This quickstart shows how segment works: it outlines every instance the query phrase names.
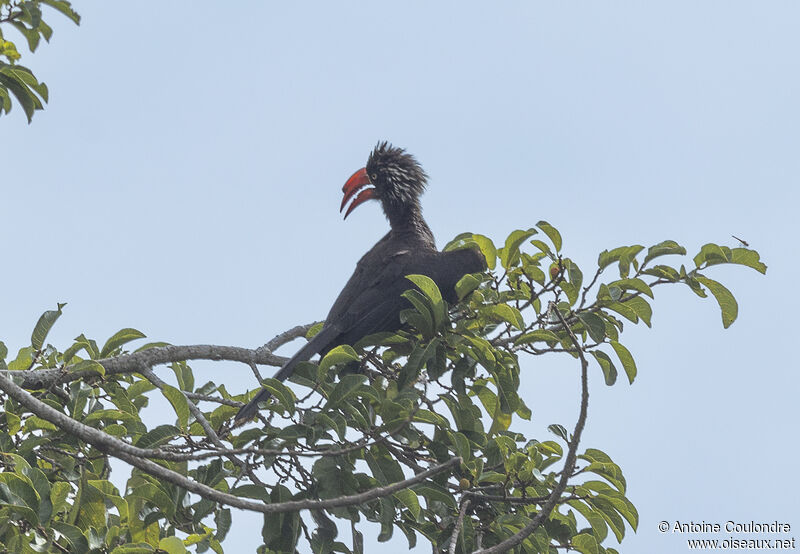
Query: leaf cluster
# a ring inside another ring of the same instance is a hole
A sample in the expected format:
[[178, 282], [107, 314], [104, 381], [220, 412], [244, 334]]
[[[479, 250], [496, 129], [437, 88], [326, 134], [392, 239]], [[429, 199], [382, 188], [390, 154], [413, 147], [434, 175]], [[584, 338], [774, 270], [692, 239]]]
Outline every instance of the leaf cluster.
[[[13, 399], [5, 396], [0, 421], [0, 548], [13, 552], [160, 552], [179, 553], [196, 544], [196, 551], [222, 551], [221, 544], [231, 525], [230, 509], [189, 495], [187, 491], [133, 468], [122, 492], [109, 481], [112, 454], [87, 444], [47, 420], [28, 413]], [[0, 342], [0, 366], [11, 374], [56, 369], [64, 372], [66, 381], [62, 388], [52, 387], [37, 392], [38, 399], [77, 421], [145, 449], [165, 445], [171, 441], [191, 442], [185, 396], [175, 403], [178, 422], [148, 428], [142, 418], [142, 410], [149, 405], [148, 393], [157, 387], [134, 373], [105, 380], [105, 369], [98, 360], [124, 355], [124, 345], [145, 335], [134, 329], [122, 329], [101, 345], [81, 334], [70, 347], [61, 352], [45, 342], [49, 330], [61, 314], [63, 305], [56, 310], [44, 312], [35, 326], [29, 346], [21, 348], [15, 359], [6, 363], [7, 348]], [[207, 485], [225, 487], [228, 474], [219, 459], [190, 468], [187, 462], [159, 462]], [[175, 364], [172, 370], [181, 375], [179, 381], [193, 390], [193, 377], [184, 364]], [[69, 374], [87, 373], [95, 376], [87, 382], [71, 379]], [[175, 399], [171, 388], [163, 392], [167, 398]], [[148, 344], [143, 349], [160, 345]]]
[[30, 52], [34, 52], [42, 39], [49, 42], [53, 32], [51, 27], [44, 21], [42, 6], [46, 6], [59, 12], [78, 25], [81, 17], [72, 9], [70, 2], [63, 0], [0, 0], [0, 116], [10, 112], [12, 105], [11, 98], [14, 97], [23, 109], [30, 124], [35, 111], [43, 109], [43, 103], [48, 101], [48, 89], [45, 83], [39, 81], [30, 69], [18, 63], [22, 57], [15, 42], [7, 39], [4, 29], [13, 28], [22, 35]]
[[[720, 307], [725, 328], [737, 317], [737, 305], [727, 288], [706, 275], [713, 265], [738, 264], [765, 271], [756, 251], [708, 244], [701, 248], [691, 269], [662, 263], [665, 256], [685, 256], [686, 250], [672, 240], [650, 246], [624, 246], [602, 252], [589, 280], [575, 261], [563, 255], [561, 234], [547, 222], [511, 233], [500, 247], [483, 235], [463, 234], [445, 248], [479, 247], [492, 271], [465, 276], [456, 286], [461, 302], [450, 307], [429, 277], [410, 274], [403, 331], [366, 337], [357, 345], [336, 347], [317, 363], [301, 363], [288, 383], [263, 378], [273, 397], [259, 415], [258, 425], [231, 431], [226, 425], [254, 392], [231, 396], [222, 384], [197, 384], [188, 357], [169, 363], [175, 386], [159, 379], [141, 359], [171, 347], [154, 342], [127, 354], [123, 349], [144, 335], [130, 328], [118, 332], [102, 345], [81, 335], [62, 352], [45, 341], [63, 306], [40, 317], [29, 344], [0, 368], [30, 384], [32, 374], [59, 375], [34, 391], [36, 398], [75, 420], [141, 449], [175, 476], [192, 479], [237, 499], [261, 501], [265, 509], [261, 552], [293, 552], [302, 541], [315, 552], [363, 552], [363, 522], [378, 524], [382, 542], [401, 532], [412, 548], [422, 537], [438, 552], [474, 552], [516, 541], [513, 552], [549, 553], [565, 548], [592, 554], [617, 553], [608, 540], [622, 541], [627, 528], [637, 529], [638, 513], [628, 498], [624, 474], [610, 456], [597, 448], [577, 450], [581, 421], [571, 434], [563, 425], [551, 424], [552, 437], [531, 438], [515, 429], [515, 421], [531, 419], [532, 411], [520, 390], [520, 371], [535, 371], [543, 356], [564, 355], [592, 363], [591, 373], [614, 385], [620, 368], [632, 384], [638, 371], [633, 355], [621, 341], [625, 322], [651, 324], [656, 287], [681, 283], [701, 297], [710, 292]], [[3, 398], [5, 411], [0, 418], [0, 444], [7, 477], [0, 485], [5, 504], [0, 510], [0, 542], [11, 550], [21, 544], [53, 545], [74, 551], [125, 552], [132, 548], [180, 552], [189, 547], [218, 551], [230, 525], [229, 507], [136, 468], [131, 472], [125, 491], [117, 491], [108, 480], [114, 449], [99, 449], [76, 439], [69, 430], [28, 412], [10, 395]], [[153, 394], [161, 394], [174, 410], [174, 420], [149, 426], [141, 414]], [[388, 487], [456, 457], [461, 461], [451, 469], [384, 494]], [[338, 535], [343, 524], [350, 526], [354, 542], [346, 545]], [[364, 501], [346, 501], [370, 490], [378, 493]], [[299, 500], [308, 511], [281, 508]], [[543, 516], [542, 525], [530, 528], [533, 516]], [[0, 342], [0, 360], [8, 356]], [[559, 485], [566, 473], [569, 486]]]

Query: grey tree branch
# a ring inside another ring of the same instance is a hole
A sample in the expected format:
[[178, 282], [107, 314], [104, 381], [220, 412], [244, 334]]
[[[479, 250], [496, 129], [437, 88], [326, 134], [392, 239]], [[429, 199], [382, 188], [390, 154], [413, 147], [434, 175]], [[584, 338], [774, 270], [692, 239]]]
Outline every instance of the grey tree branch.
[[[257, 364], [281, 367], [289, 358], [273, 354], [273, 350], [294, 339], [305, 335], [316, 322], [303, 325], [299, 325], [277, 335], [261, 347], [254, 349], [228, 346], [210, 345], [162, 346], [116, 357], [97, 360], [104, 368], [107, 375], [122, 374], [136, 372], [141, 363], [149, 367], [173, 362], [202, 359], [217, 361], [234, 361], [248, 364], [252, 366]], [[70, 371], [71, 365], [63, 369], [52, 369], [17, 371], [0, 371], [7, 376], [11, 374], [24, 378], [20, 386], [27, 389], [47, 388], [52, 385], [96, 377], [96, 373], [90, 370], [82, 371]]]
[[277, 335], [266, 343], [262, 348], [265, 348], [270, 351], [274, 351], [281, 346], [297, 338], [305, 336], [311, 328], [319, 322], [310, 323], [296, 326], [288, 330]]
[[554, 307], [554, 311], [564, 328], [568, 331], [571, 341], [577, 350], [581, 363], [581, 385], [582, 389], [580, 411], [570, 443], [561, 478], [556, 486], [539, 512], [524, 528], [514, 535], [492, 547], [475, 551], [474, 554], [497, 554], [508, 551], [519, 545], [543, 523], [556, 505], [567, 486], [575, 464], [578, 444], [585, 425], [588, 409], [588, 362], [577, 338], [558, 308]]
[[466, 512], [470, 504], [470, 500], [466, 499], [461, 503], [461, 506], [458, 518], [451, 537], [448, 552], [448, 554], [455, 554], [458, 538], [459, 534], [460, 534]]
[[[142, 363], [149, 367], [180, 361], [194, 360], [233, 361], [248, 364], [259, 364], [280, 367], [289, 359], [274, 354], [267, 348], [249, 349], [240, 347], [211, 345], [187, 345], [185, 346], [169, 346], [159, 347], [117, 357], [97, 360], [105, 369], [107, 375], [113, 375], [137, 372]], [[21, 387], [28, 389], [46, 388], [52, 385], [97, 377], [97, 373], [91, 370], [70, 371], [72, 365], [62, 369], [48, 369], [17, 371], [1, 371], [0, 374], [22, 377]]]

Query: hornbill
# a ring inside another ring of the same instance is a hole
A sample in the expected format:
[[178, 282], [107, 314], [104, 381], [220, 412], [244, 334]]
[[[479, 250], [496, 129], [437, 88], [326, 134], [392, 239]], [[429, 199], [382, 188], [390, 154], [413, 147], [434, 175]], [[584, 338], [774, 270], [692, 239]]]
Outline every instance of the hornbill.
[[[306, 344], [275, 374], [274, 378], [282, 381], [291, 376], [297, 363], [308, 360], [317, 353], [323, 356], [334, 347], [344, 344], [352, 345], [362, 338], [373, 333], [396, 331], [401, 327], [400, 312], [412, 305], [400, 295], [413, 286], [405, 277], [410, 274], [424, 274], [436, 283], [445, 299], [451, 303], [457, 302], [455, 284], [466, 274], [486, 270], [486, 262], [479, 250], [470, 248], [444, 252], [437, 251], [432, 232], [423, 218], [419, 198], [427, 184], [427, 175], [413, 156], [385, 142], [379, 142], [369, 156], [366, 166], [353, 174], [342, 188], [344, 195], [340, 211], [352, 200], [345, 214], [345, 218], [359, 205], [371, 199], [379, 200], [392, 229], [360, 259], [353, 274], [333, 304], [321, 330]], [[252, 418], [258, 412], [258, 404], [270, 398], [270, 392], [263, 388], [235, 417], [234, 426]]]

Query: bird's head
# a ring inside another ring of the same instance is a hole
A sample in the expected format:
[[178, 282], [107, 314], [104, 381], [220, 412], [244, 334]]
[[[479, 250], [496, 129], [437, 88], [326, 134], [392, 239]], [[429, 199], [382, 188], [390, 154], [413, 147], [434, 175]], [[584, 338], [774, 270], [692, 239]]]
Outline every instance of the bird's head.
[[344, 209], [348, 202], [353, 199], [345, 214], [345, 218], [359, 205], [370, 199], [377, 199], [382, 203], [384, 211], [388, 215], [393, 212], [418, 206], [418, 198], [424, 190], [427, 183], [427, 175], [414, 157], [401, 148], [395, 147], [385, 141], [378, 143], [369, 156], [366, 167], [359, 169], [347, 181], [342, 189], [344, 194], [340, 210]]

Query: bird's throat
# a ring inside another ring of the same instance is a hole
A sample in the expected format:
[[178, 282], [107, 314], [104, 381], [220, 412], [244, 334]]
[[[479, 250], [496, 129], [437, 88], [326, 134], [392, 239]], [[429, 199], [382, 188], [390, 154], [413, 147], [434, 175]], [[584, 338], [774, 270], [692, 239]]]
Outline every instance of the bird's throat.
[[435, 243], [433, 235], [422, 215], [420, 206], [417, 204], [413, 205], [405, 205], [401, 209], [385, 210], [391, 227], [391, 235], [397, 239], [401, 239], [408, 242], [418, 242], [426, 246], [435, 247]]

